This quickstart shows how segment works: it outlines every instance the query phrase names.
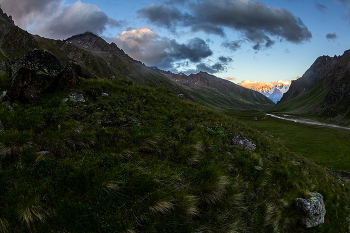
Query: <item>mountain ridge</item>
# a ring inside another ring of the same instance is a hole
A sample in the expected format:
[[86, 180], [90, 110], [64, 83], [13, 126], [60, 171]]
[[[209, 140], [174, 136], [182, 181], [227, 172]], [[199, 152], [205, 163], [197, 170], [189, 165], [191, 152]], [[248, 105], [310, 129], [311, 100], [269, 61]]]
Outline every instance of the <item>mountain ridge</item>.
[[[247, 89], [245, 90], [235, 87], [236, 84], [227, 83], [233, 91], [240, 93], [231, 93], [225, 89], [223, 89], [223, 85], [202, 86], [199, 88], [194, 85], [186, 85], [173, 81], [170, 77], [163, 73], [153, 69], [140, 62], [133, 59], [122, 50], [114, 43], [110, 44], [100, 37], [89, 32], [73, 36], [64, 40], [54, 40], [41, 37], [37, 35], [34, 36], [14, 25], [6, 21], [6, 27], [1, 27], [0, 32], [3, 32], [3, 39], [0, 40], [1, 48], [5, 51], [3, 55], [10, 59], [18, 58], [34, 48], [47, 50], [53, 53], [61, 62], [63, 66], [67, 66], [70, 61], [74, 61], [81, 65], [83, 72], [87, 77], [105, 79], [115, 79], [126, 78], [138, 84], [154, 87], [168, 87], [178, 94], [182, 94], [186, 99], [212, 108], [223, 109], [241, 109], [264, 110], [269, 108], [274, 104], [265, 97]], [[221, 82], [219, 77], [211, 77], [212, 83], [217, 84]], [[17, 45], [19, 42], [23, 47]], [[238, 94], [243, 92], [243, 95]]]

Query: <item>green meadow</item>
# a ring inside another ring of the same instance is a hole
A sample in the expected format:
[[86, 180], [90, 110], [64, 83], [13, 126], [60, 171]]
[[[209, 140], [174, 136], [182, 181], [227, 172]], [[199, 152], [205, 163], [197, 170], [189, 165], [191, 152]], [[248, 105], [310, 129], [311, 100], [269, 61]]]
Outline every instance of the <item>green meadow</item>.
[[324, 126], [319, 126], [311, 125], [285, 120], [275, 118], [270, 116], [266, 116], [264, 112], [250, 111], [231, 111], [226, 113], [253, 129], [255, 129], [266, 135], [271, 136], [275, 139], [280, 140], [288, 149], [290, 151], [301, 155], [312, 160], [321, 166], [329, 168], [335, 171], [346, 171], [350, 172], [350, 130], [336, 129]]

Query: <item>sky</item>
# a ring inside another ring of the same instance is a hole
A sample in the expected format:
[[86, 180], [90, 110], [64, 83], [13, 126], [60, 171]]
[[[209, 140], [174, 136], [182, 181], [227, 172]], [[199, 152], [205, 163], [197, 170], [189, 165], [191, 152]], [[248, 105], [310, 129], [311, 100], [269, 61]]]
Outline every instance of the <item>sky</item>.
[[319, 56], [326, 55], [330, 56], [341, 55], [350, 48], [350, 0], [267, 0], [259, 1], [237, 0], [98, 0], [0, 0], [2, 10], [12, 16], [15, 24], [31, 33], [54, 39], [65, 39], [71, 36], [89, 31], [100, 36], [110, 43], [114, 42], [130, 56], [151, 66], [176, 73], [182, 72], [188, 74], [201, 71], [210, 73], [218, 77], [226, 78], [236, 83], [246, 80], [265, 82], [293, 80], [302, 75]]

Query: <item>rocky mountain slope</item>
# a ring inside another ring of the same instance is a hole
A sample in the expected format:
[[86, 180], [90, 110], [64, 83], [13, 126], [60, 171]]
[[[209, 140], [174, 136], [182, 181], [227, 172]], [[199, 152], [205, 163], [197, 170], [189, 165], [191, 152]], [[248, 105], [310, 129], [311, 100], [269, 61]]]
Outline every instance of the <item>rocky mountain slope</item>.
[[295, 113], [309, 113], [321, 116], [330, 117], [339, 120], [345, 120], [350, 118], [350, 68], [350, 49], [341, 56], [333, 56], [335, 57], [323, 56], [319, 57], [305, 73], [301, 78], [292, 82], [289, 91], [283, 96], [281, 100], [273, 109], [273, 111], [281, 111]]
[[261, 93], [270, 99], [275, 103], [277, 103], [282, 98], [283, 94], [287, 92], [288, 91], [290, 86], [289, 82], [280, 81], [274, 82], [269, 82], [265, 83], [261, 82], [257, 82], [246, 80], [244, 80], [238, 84], [242, 86], [250, 89], [255, 90]]

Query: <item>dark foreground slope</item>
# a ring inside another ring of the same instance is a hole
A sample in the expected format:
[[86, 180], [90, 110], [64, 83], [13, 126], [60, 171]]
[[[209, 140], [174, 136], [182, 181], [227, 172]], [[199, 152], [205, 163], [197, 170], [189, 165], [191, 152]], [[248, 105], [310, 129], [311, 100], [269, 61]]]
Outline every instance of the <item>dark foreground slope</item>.
[[329, 117], [340, 120], [350, 120], [350, 49], [341, 56], [330, 57], [326, 56], [319, 57], [300, 79], [293, 81], [289, 90], [272, 110], [273, 111], [296, 113], [309, 113], [320, 116]]
[[[118, 79], [125, 78], [142, 85], [146, 85], [152, 87], [169, 87], [178, 94], [183, 94], [184, 98], [204, 105], [212, 108], [223, 109], [230, 109], [265, 110], [273, 106], [273, 103], [269, 99], [258, 93], [247, 89], [240, 89], [235, 83], [227, 83], [228, 90], [219, 85], [203, 86], [200, 89], [193, 85], [185, 85], [176, 82], [170, 79], [163, 74], [133, 59], [122, 51], [117, 45], [113, 43], [109, 44], [101, 38], [91, 33], [86, 33], [74, 36], [63, 41], [59, 40], [52, 40], [38, 36], [34, 36], [14, 25], [8, 16], [4, 14], [0, 14], [0, 60], [16, 59], [22, 56], [27, 52], [35, 48], [49, 51], [59, 59], [64, 68], [70, 61], [74, 61], [81, 65], [86, 77], [105, 79]], [[214, 79], [221, 80], [212, 75], [212, 84], [218, 83]]]
[[[80, 86], [68, 91], [56, 91], [34, 100], [29, 104], [23, 104], [16, 101], [2, 104], [0, 116], [4, 129], [1, 133], [0, 212], [0, 232], [202, 232], [347, 232], [349, 225], [348, 218], [349, 184], [334, 177], [323, 168], [300, 156], [288, 152], [280, 142], [250, 129], [227, 116], [182, 99], [169, 89], [140, 86], [125, 80], [82, 80]], [[327, 212], [324, 224], [315, 228], [306, 230], [299, 224], [299, 215], [294, 204], [294, 198], [307, 196], [312, 190], [323, 194]], [[242, 134], [254, 142], [258, 148], [254, 152], [232, 146], [231, 141], [236, 133]], [[72, 91], [83, 94], [86, 102], [63, 101]], [[7, 77], [1, 76], [1, 89], [7, 89], [10, 83]], [[97, 93], [108, 93], [102, 96]]]

